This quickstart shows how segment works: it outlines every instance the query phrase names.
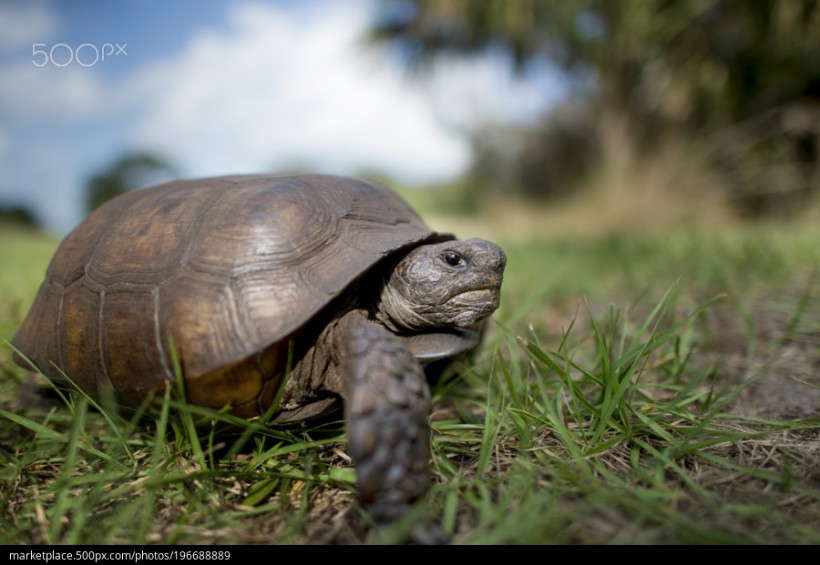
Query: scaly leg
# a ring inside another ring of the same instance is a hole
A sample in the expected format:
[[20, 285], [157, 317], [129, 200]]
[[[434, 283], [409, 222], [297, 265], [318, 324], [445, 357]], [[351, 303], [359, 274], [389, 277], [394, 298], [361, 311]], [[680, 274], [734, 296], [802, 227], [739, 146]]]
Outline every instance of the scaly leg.
[[411, 504], [429, 490], [430, 430], [428, 420], [431, 409], [430, 395], [424, 372], [419, 364], [398, 337], [379, 324], [369, 320], [362, 313], [350, 312], [341, 322], [337, 336], [342, 342], [341, 373], [345, 381], [345, 407], [349, 448], [356, 468], [361, 498], [377, 521], [384, 523], [394, 520]]

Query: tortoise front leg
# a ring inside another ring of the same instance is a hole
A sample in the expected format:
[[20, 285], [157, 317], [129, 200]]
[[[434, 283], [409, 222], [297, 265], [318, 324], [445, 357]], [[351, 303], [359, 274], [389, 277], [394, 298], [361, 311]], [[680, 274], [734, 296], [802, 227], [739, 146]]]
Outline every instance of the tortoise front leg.
[[394, 520], [411, 504], [429, 490], [430, 430], [428, 420], [431, 409], [430, 395], [424, 372], [413, 356], [398, 337], [379, 324], [368, 319], [360, 312], [350, 312], [341, 322], [342, 351], [341, 368], [345, 383], [345, 409], [350, 452], [355, 464], [361, 498], [378, 522], [385, 523]]

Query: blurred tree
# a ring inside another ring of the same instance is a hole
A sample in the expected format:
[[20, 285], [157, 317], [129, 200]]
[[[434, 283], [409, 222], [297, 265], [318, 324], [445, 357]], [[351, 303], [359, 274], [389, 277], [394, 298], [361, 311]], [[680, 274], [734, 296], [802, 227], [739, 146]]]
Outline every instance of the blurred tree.
[[36, 217], [28, 208], [21, 206], [12, 206], [10, 207], [0, 207], [0, 224], [19, 226], [39, 229], [40, 227]]
[[87, 184], [87, 207], [89, 212], [94, 210], [107, 201], [129, 190], [149, 186], [173, 178], [177, 176], [171, 165], [160, 157], [146, 153], [125, 154], [106, 169], [90, 178]]
[[[791, 178], [791, 190], [805, 191], [817, 184], [820, 99], [820, 11], [817, 0], [481, 0], [387, 0], [372, 33], [377, 40], [394, 42], [411, 64], [423, 63], [442, 53], [478, 54], [487, 49], [505, 49], [519, 67], [542, 57], [560, 65], [574, 80], [577, 92], [586, 102], [600, 145], [595, 149], [607, 163], [621, 163], [647, 157], [667, 136], [697, 137], [700, 143], [710, 143], [715, 165], [731, 176], [747, 206], [765, 208], [765, 198], [758, 197]], [[775, 179], [748, 172], [772, 167], [791, 170]], [[774, 190], [780, 198], [785, 190]]]

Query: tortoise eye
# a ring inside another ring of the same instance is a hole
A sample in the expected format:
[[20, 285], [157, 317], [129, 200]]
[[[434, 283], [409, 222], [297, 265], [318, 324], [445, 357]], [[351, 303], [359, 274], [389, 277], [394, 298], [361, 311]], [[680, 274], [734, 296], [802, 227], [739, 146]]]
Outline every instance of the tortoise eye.
[[456, 267], [460, 266], [464, 264], [464, 258], [459, 254], [452, 251], [448, 251], [443, 254], [442, 258], [446, 263], [452, 267]]

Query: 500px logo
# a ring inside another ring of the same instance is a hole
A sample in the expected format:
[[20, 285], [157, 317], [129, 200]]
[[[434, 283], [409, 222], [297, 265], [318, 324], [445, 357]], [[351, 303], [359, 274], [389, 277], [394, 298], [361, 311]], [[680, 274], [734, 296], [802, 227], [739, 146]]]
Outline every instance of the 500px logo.
[[127, 43], [121, 45], [117, 43], [106, 43], [99, 46], [91, 43], [83, 43], [75, 48], [65, 43], [57, 43], [49, 47], [47, 43], [33, 43], [32, 48], [32, 64], [37, 67], [43, 67], [50, 64], [59, 67], [65, 67], [75, 62], [84, 67], [91, 67], [97, 64], [118, 56], [127, 56], [126, 48]]

